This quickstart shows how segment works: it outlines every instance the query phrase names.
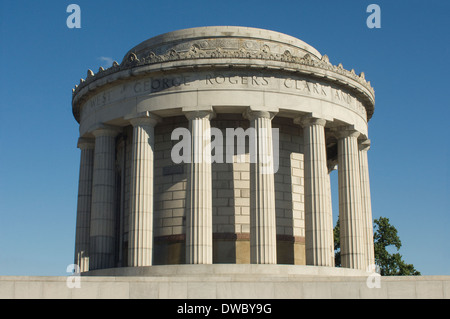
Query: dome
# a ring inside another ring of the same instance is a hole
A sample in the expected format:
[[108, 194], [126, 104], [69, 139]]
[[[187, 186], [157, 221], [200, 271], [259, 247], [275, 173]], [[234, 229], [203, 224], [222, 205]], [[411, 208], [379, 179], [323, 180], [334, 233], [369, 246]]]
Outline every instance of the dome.
[[141, 43], [133, 48], [125, 55], [124, 59], [126, 59], [130, 53], [135, 53], [138, 59], [145, 58], [151, 52], [159, 54], [172, 50], [178, 53], [187, 52], [193, 48], [195, 48], [206, 51], [213, 51], [220, 47], [223, 51], [232, 51], [232, 50], [251, 53], [255, 53], [268, 48], [271, 43], [268, 54], [281, 55], [288, 51], [294, 56], [303, 56], [308, 53], [314, 58], [320, 60], [322, 56], [316, 49], [304, 42], [294, 37], [278, 32], [262, 29], [246, 27], [230, 26], [208, 26], [178, 30], [153, 37]]

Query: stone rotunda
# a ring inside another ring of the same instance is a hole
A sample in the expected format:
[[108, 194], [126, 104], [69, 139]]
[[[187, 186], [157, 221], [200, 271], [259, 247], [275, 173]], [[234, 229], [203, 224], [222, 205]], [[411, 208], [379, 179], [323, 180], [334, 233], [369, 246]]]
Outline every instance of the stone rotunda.
[[[79, 128], [78, 146], [81, 152], [76, 229], [75, 262], [84, 274], [153, 274], [160, 265], [192, 268], [184, 264], [227, 264], [228, 269], [234, 264], [292, 265], [290, 269], [334, 269], [334, 252], [331, 190], [329, 173], [338, 169], [340, 235], [342, 272], [364, 272], [374, 261], [371, 206], [367, 154], [369, 148], [368, 123], [374, 112], [374, 90], [364, 76], [330, 63], [329, 58], [299, 39], [273, 31], [242, 27], [221, 26], [195, 28], [171, 32], [154, 37], [132, 48], [120, 63], [114, 62], [110, 68], [88, 73], [73, 90], [72, 109]], [[176, 132], [189, 132], [184, 137]]]

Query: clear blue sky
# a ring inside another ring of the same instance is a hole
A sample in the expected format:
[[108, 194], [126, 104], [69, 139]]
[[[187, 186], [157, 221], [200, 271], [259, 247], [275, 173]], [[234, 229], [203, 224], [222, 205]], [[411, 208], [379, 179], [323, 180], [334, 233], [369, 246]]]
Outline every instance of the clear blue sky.
[[[133, 1], [23, 1], [1, 0], [0, 5], [1, 49], [0, 94], [0, 275], [66, 275], [66, 268], [73, 260], [79, 161], [79, 151], [76, 147], [78, 126], [71, 113], [71, 90], [89, 68], [96, 72], [100, 66], [109, 67], [111, 59], [119, 61], [130, 48], [153, 36], [178, 29], [212, 25], [237, 25], [275, 30], [300, 38], [328, 56], [333, 64], [342, 63], [347, 70], [363, 71], [374, 87], [376, 94], [375, 114], [369, 124], [369, 134], [373, 144], [369, 154], [373, 215], [388, 217], [397, 229], [403, 245], [399, 253], [425, 275], [450, 275], [450, 232], [449, 185], [450, 53], [450, 2], [442, 0], [416, 1], [325, 1], [280, 0], [276, 1]], [[366, 25], [366, 8], [371, 2], [381, 6], [381, 29], [369, 29]], [[66, 8], [71, 2], [81, 6], [81, 29], [68, 29]], [[337, 190], [337, 174], [333, 173], [332, 186]], [[334, 207], [336, 212], [338, 194], [334, 190]]]

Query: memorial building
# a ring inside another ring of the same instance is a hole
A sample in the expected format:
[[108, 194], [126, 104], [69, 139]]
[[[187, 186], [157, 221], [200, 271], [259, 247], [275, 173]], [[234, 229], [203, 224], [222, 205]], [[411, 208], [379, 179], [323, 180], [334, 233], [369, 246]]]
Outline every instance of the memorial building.
[[156, 266], [195, 264], [251, 264], [335, 267], [330, 171], [338, 169], [340, 235], [342, 268], [365, 272], [374, 262], [372, 219], [367, 153], [370, 147], [368, 123], [374, 112], [374, 90], [363, 74], [331, 63], [329, 58], [301, 40], [278, 32], [246, 27], [219, 26], [194, 28], [171, 32], [148, 39], [128, 51], [121, 62], [96, 72], [90, 71], [73, 89], [72, 110], [79, 127], [78, 147], [81, 151], [75, 245], [75, 262], [84, 274], [144, 274]]

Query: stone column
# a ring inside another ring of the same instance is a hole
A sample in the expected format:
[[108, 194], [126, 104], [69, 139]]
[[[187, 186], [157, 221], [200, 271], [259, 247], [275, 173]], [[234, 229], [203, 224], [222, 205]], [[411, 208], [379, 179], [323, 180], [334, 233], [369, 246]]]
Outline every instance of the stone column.
[[272, 142], [272, 131], [271, 120], [273, 116], [270, 112], [260, 111], [248, 111], [243, 115], [249, 119], [251, 128], [254, 129], [254, 142], [250, 141], [250, 229], [250, 262], [257, 264], [277, 264], [276, 247], [276, 225], [275, 202], [274, 171], [274, 160]]
[[330, 179], [328, 173], [325, 134], [325, 128], [326, 120], [309, 117], [300, 120], [303, 127], [304, 141], [304, 172], [305, 194], [305, 233], [306, 265], [334, 267], [334, 245], [333, 226], [331, 204], [331, 194]]
[[370, 187], [369, 176], [368, 155], [367, 153], [370, 148], [370, 140], [366, 139], [359, 144], [359, 157], [360, 163], [361, 185], [362, 214], [362, 216], [364, 233], [363, 234], [365, 248], [366, 260], [366, 267], [370, 266], [375, 264], [374, 252], [373, 231], [372, 211], [371, 204]]
[[119, 131], [111, 128], [103, 127], [94, 131], [95, 141], [94, 163], [92, 191], [91, 221], [90, 226], [90, 270], [100, 269], [114, 267], [115, 233], [115, 138]]
[[130, 200], [129, 223], [128, 263], [128, 267], [148, 266], [152, 265], [153, 227], [153, 199], [154, 173], [154, 128], [158, 120], [156, 116], [148, 116], [129, 119], [133, 129], [132, 155], [131, 164]]
[[365, 251], [363, 241], [363, 229], [361, 203], [361, 186], [359, 156], [358, 143], [357, 138], [360, 133], [354, 130], [348, 129], [342, 129], [337, 132], [338, 142], [338, 168], [339, 202], [340, 234], [341, 258], [342, 267], [365, 270]]
[[191, 135], [191, 157], [188, 166], [186, 226], [186, 263], [191, 264], [212, 264], [212, 183], [211, 160], [211, 138], [210, 123], [213, 113], [209, 111], [194, 111], [185, 113], [189, 123], [189, 127]]
[[77, 212], [76, 229], [75, 252], [75, 258], [74, 263], [80, 267], [79, 271], [84, 272], [89, 270], [89, 239], [91, 210], [92, 188], [93, 169], [94, 159], [94, 140], [89, 138], [79, 138], [77, 147], [81, 149], [79, 177], [78, 193]]

